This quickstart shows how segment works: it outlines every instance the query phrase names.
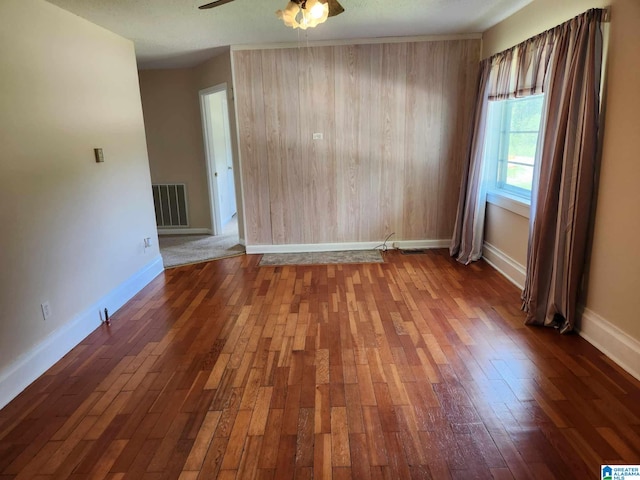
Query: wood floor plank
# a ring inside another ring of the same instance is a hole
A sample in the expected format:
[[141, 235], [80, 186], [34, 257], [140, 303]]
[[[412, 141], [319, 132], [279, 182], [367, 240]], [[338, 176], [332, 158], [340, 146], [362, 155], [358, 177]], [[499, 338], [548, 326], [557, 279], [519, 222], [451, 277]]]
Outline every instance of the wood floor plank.
[[407, 256], [387, 251], [384, 264], [258, 267], [259, 256], [244, 256], [167, 270], [113, 316], [113, 325], [100, 327], [0, 412], [0, 478], [104, 479], [280, 479], [333, 478], [337, 479], [524, 478], [590, 478], [601, 463], [640, 463], [640, 383], [578, 336], [562, 336], [549, 329], [524, 327], [518, 290], [485, 263], [460, 266], [442, 250]]
[[237, 469], [239, 465], [240, 460], [247, 438], [247, 434], [249, 427], [251, 416], [251, 411], [239, 411], [237, 415], [229, 437], [229, 442], [223, 460], [222, 469]]
[[207, 413], [198, 433], [187, 460], [184, 466], [185, 470], [199, 471], [204, 461], [207, 451], [212, 440], [221, 415], [221, 411], [211, 411]]
[[347, 419], [347, 414], [346, 407], [335, 407], [331, 409], [331, 425], [332, 467], [350, 467], [351, 465]]

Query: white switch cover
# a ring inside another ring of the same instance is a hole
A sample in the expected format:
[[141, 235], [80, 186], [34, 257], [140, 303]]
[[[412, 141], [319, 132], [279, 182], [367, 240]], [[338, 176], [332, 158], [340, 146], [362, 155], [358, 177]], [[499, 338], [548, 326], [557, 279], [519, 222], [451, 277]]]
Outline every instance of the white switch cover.
[[41, 307], [44, 320], [46, 320], [52, 315], [52, 311], [50, 305], [48, 301], [47, 301], [43, 303], [42, 302]]
[[323, 138], [323, 133], [313, 133], [313, 140], [322, 140]]

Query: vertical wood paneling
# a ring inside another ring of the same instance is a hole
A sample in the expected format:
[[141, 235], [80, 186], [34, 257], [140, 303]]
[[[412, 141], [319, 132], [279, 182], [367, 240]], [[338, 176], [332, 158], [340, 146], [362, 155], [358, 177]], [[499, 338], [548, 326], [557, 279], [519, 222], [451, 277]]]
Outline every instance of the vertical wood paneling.
[[[326, 243], [335, 241], [338, 229], [335, 219], [337, 214], [337, 200], [336, 195], [337, 181], [335, 146], [336, 142], [335, 115], [335, 95], [334, 50], [331, 46], [319, 48], [304, 48], [300, 50], [300, 68], [301, 72], [299, 85], [300, 97], [300, 127], [301, 155], [294, 160], [300, 162], [303, 169], [303, 210], [304, 214], [303, 225], [303, 243]], [[313, 133], [322, 133], [323, 140], [313, 140]]]
[[[479, 40], [450, 41], [298, 48], [234, 53], [242, 161], [249, 244], [327, 243], [382, 240], [387, 233], [396, 232], [394, 240], [443, 239], [450, 238], [456, 211], [461, 168], [466, 150], [479, 56]], [[311, 140], [314, 132], [323, 133], [324, 140]], [[255, 144], [262, 134], [263, 145]]]
[[298, 51], [293, 49], [267, 50], [262, 52], [263, 92], [267, 138], [267, 159], [269, 170], [269, 182], [272, 235], [275, 244], [292, 243], [302, 243], [303, 239], [302, 231], [304, 218], [302, 214], [303, 197], [302, 172], [303, 161], [300, 154], [299, 105], [300, 99], [298, 81], [299, 72], [298, 65]]
[[234, 79], [235, 89], [235, 103], [237, 111], [237, 121], [241, 139], [239, 148], [242, 161], [241, 166], [243, 190], [243, 202], [245, 210], [245, 234], [250, 243], [261, 244], [272, 244], [272, 234], [270, 208], [270, 197], [268, 177], [266, 125], [264, 112], [262, 70], [261, 59], [262, 55], [260, 51], [240, 51], [235, 53], [233, 58], [235, 71], [240, 73], [235, 75]]
[[379, 148], [381, 161], [381, 186], [378, 198], [378, 205], [381, 218], [380, 229], [376, 232], [377, 238], [385, 237], [391, 233], [395, 233], [394, 239], [404, 239], [403, 225], [405, 193], [404, 188], [404, 178], [405, 160], [404, 143], [407, 111], [410, 107], [406, 103], [407, 79], [407, 44], [380, 44], [382, 51], [382, 69], [380, 95], [381, 112], [380, 110], [381, 131]]
[[383, 218], [384, 206], [381, 211], [381, 198], [384, 194], [383, 180], [382, 151], [384, 143], [383, 132], [382, 91], [384, 87], [382, 45], [369, 45], [369, 51], [371, 66], [371, 85], [369, 89], [369, 103], [370, 107], [369, 118], [369, 136], [361, 139], [368, 148], [365, 166], [365, 170], [368, 174], [365, 179], [369, 188], [369, 197], [367, 201], [367, 215], [369, 219], [369, 227], [368, 238], [384, 238], [384, 232]]
[[[370, 131], [369, 114], [371, 106], [368, 100], [371, 84], [370, 45], [356, 45], [354, 46], [335, 47], [336, 131], [342, 137], [336, 140], [337, 190], [338, 210], [337, 223], [339, 231], [338, 241], [343, 242], [361, 241], [368, 236], [370, 216], [368, 210], [369, 187], [367, 175]], [[368, 141], [364, 146], [363, 140]]]
[[478, 43], [459, 41], [453, 41], [448, 44], [449, 54], [445, 56], [444, 73], [445, 84], [453, 86], [443, 90], [444, 101], [443, 118], [443, 124], [453, 126], [453, 128], [443, 129], [441, 141], [448, 155], [443, 156], [439, 166], [440, 192], [440, 206], [438, 210], [438, 219], [437, 234], [438, 238], [444, 238], [452, 233], [456, 214], [462, 168], [467, 150], [471, 127], [473, 108], [464, 108], [475, 104], [477, 72], [474, 68], [475, 63], [470, 63], [470, 59], [475, 59], [480, 54]]
[[409, 45], [408, 61], [407, 112], [406, 119], [405, 196], [404, 239], [436, 238], [438, 209], [441, 205], [439, 194], [439, 165], [444, 157], [441, 142], [441, 131], [451, 125], [443, 125], [443, 91], [444, 87], [443, 68], [446, 42], [432, 42], [430, 43], [414, 43]]

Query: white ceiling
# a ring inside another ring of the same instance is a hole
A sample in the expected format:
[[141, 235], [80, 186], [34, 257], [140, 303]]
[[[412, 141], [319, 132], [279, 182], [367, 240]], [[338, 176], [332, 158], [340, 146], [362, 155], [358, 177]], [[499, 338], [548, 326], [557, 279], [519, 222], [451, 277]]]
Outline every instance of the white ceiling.
[[198, 10], [197, 6], [210, 2], [206, 0], [47, 0], [52, 3], [134, 41], [140, 69], [191, 67], [220, 53], [232, 45], [251, 45], [272, 43], [356, 39], [380, 37], [480, 33], [522, 8], [533, 0], [339, 0], [346, 10], [343, 14], [328, 19], [326, 23], [305, 32], [288, 28], [275, 16], [275, 11], [284, 7], [288, 0], [240, 0], [208, 10]]

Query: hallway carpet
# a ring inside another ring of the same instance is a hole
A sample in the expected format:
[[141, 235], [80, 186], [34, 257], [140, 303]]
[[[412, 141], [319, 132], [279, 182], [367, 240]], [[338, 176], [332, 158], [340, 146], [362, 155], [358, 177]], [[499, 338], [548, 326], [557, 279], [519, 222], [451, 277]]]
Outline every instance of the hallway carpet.
[[244, 254], [246, 249], [239, 242], [237, 221], [235, 218], [224, 227], [223, 234], [218, 236], [206, 235], [187, 235], [159, 236], [159, 246], [165, 268], [169, 268], [184, 265], [192, 264]]

